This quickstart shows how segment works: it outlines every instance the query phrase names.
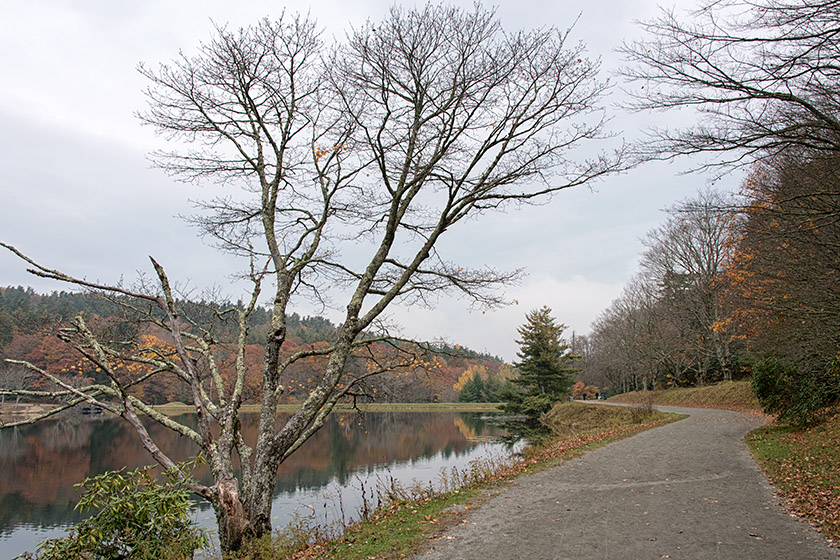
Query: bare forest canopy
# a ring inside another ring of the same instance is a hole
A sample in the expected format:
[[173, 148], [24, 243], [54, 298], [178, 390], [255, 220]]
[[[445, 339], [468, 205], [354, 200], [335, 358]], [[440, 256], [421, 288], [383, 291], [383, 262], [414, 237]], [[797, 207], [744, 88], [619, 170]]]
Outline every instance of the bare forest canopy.
[[[835, 0], [703, 0], [689, 13], [663, 8], [658, 17], [640, 23], [644, 37], [624, 44], [626, 90], [631, 98], [624, 108], [656, 115], [646, 141], [633, 148], [640, 161], [704, 155], [697, 167], [725, 172], [736, 168], [747, 172], [739, 193], [730, 198], [708, 190], [669, 209], [665, 223], [647, 234], [638, 274], [628, 283], [622, 295], [598, 317], [584, 345], [586, 382], [609, 385], [617, 392], [675, 385], [699, 385], [749, 374], [756, 394], [766, 411], [801, 420], [840, 400], [840, 109], [838, 71], [840, 59], [840, 4]], [[696, 110], [694, 122], [676, 127], [663, 113]]]
[[[60, 330], [77, 315], [81, 314], [90, 322], [105, 326], [114, 340], [140, 340], [150, 348], [164, 347], [169, 343], [165, 332], [131, 320], [122, 304], [95, 294], [62, 291], [39, 295], [32, 288], [19, 287], [0, 287], [0, 359], [14, 357], [24, 359], [41, 368], [59, 372], [70, 381], [96, 380], [101, 374], [92, 363], [59, 338]], [[413, 368], [376, 377], [369, 388], [379, 402], [453, 402], [458, 400], [460, 389], [458, 380], [477, 371], [492, 376], [504, 365], [500, 358], [455, 344], [436, 342], [429, 344], [415, 343], [418, 360]], [[338, 327], [326, 318], [290, 313], [287, 320], [288, 334], [282, 350], [289, 353], [308, 347], [316, 348], [334, 341]], [[265, 350], [266, 333], [270, 327], [270, 311], [257, 307], [249, 317], [249, 329], [245, 356], [250, 362], [251, 375], [246, 376], [246, 403], [258, 398], [260, 367]], [[230, 307], [243, 308], [242, 302], [180, 302], [183, 309], [188, 309], [192, 320], [203, 320], [212, 324], [212, 331], [220, 340], [236, 338], [236, 326], [216, 313]], [[318, 360], [299, 364], [291, 373], [284, 397], [284, 402], [299, 402], [307, 395], [313, 380], [321, 375], [323, 364]], [[189, 387], [174, 382], [162, 383], [160, 379], [139, 386], [142, 397], [152, 404], [172, 402], [190, 402]], [[32, 375], [18, 366], [3, 363], [0, 385], [14, 385], [18, 377]], [[230, 368], [233, 362], [222, 360], [223, 368]], [[380, 351], [387, 352], [386, 345], [380, 345]], [[226, 370], [223, 375], [233, 375]]]
[[578, 339], [578, 352], [584, 355], [582, 379], [587, 383], [610, 386], [614, 392], [698, 385], [752, 376], [754, 388], [768, 412], [784, 412], [780, 401], [791, 416], [803, 419], [840, 398], [840, 210], [840, 163], [835, 157], [798, 155], [757, 164], [738, 194], [730, 197], [708, 190], [669, 209], [665, 223], [646, 234], [639, 270], [612, 304], [598, 316], [589, 335]]

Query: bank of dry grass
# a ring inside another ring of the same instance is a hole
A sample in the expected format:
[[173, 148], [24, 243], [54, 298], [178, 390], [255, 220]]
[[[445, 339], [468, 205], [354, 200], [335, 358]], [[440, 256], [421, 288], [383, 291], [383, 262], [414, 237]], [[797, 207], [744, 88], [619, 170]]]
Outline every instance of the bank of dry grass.
[[751, 388], [749, 381], [731, 381], [718, 383], [701, 387], [681, 387], [651, 391], [638, 391], [616, 395], [608, 400], [612, 402], [639, 404], [653, 404], [690, 407], [715, 408], [742, 412], [761, 413], [761, 407]]
[[544, 423], [558, 436], [565, 436], [646, 423], [649, 419], [657, 418], [659, 413], [643, 404], [635, 407], [617, 407], [573, 402], [558, 404], [544, 416]]

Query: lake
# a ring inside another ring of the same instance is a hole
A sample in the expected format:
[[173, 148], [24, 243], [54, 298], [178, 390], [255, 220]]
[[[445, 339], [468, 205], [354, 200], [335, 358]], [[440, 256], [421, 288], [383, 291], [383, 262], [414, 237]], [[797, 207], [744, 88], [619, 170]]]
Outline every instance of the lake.
[[[427, 485], [440, 481], [442, 469], [463, 468], [478, 457], [508, 454], [506, 446], [492, 440], [503, 431], [481, 414], [449, 412], [369, 412], [332, 414], [324, 427], [280, 467], [272, 511], [274, 528], [282, 527], [295, 515], [315, 515], [319, 521], [328, 522], [356, 515], [362, 503], [361, 490], [363, 485], [368, 496], [378, 483], [392, 477], [406, 485], [414, 481]], [[33, 551], [42, 539], [65, 535], [63, 529], [83, 519], [73, 508], [79, 496], [74, 485], [86, 477], [122, 467], [135, 468], [153, 463], [129, 426], [118, 419], [80, 415], [23, 428], [0, 431], [0, 559], [10, 559], [26, 551]], [[196, 449], [191, 442], [153, 423], [149, 423], [150, 432], [162, 448], [178, 461], [189, 459]], [[215, 516], [207, 504], [200, 501], [193, 514], [200, 525], [215, 529]], [[255, 439], [257, 414], [243, 416], [243, 431], [247, 442]], [[197, 478], [210, 482], [206, 466], [195, 471]]]

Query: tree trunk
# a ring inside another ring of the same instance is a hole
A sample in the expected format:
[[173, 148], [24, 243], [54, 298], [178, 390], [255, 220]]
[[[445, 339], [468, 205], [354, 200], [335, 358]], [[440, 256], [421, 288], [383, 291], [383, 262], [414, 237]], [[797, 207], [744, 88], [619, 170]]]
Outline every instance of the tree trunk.
[[241, 497], [238, 481], [233, 476], [220, 480], [216, 485], [218, 493], [214, 507], [216, 513], [221, 550], [225, 554], [238, 551], [249, 541], [260, 537], [271, 530], [270, 522], [266, 530], [263, 524], [258, 527], [254, 526], [247, 514]]

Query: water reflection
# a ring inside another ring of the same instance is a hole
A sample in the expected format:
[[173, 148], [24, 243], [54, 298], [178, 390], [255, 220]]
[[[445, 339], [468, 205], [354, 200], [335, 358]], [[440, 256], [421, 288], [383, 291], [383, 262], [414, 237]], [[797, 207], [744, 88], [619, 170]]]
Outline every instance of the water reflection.
[[[438, 479], [442, 468], [467, 465], [474, 457], [502, 446], [486, 441], [500, 432], [479, 414], [437, 413], [394, 413], [332, 414], [323, 428], [281, 466], [275, 491], [274, 524], [280, 526], [296, 513], [317, 510], [319, 516], [334, 519], [353, 511], [361, 504], [360, 487], [373, 488], [376, 482], [392, 476], [407, 483], [414, 479], [426, 483]], [[12, 430], [0, 430], [0, 471], [4, 474], [0, 488], [0, 546], [3, 558], [10, 558], [25, 550], [32, 550], [43, 537], [56, 535], [56, 528], [67, 526], [81, 520], [73, 508], [78, 496], [74, 485], [87, 476], [124, 467], [135, 468], [150, 463], [149, 458], [128, 426], [117, 420], [98, 417], [81, 416]], [[176, 460], [187, 460], [196, 450], [192, 442], [150, 422], [149, 429], [156, 441]], [[254, 413], [243, 418], [243, 432], [247, 441], [255, 441], [258, 417]], [[203, 503], [195, 515], [203, 525], [212, 526], [215, 522], [212, 511]], [[195, 473], [198, 478], [210, 483], [209, 471], [205, 465]], [[178, 420], [190, 421], [185, 415]]]

